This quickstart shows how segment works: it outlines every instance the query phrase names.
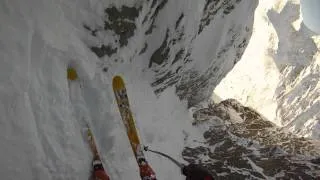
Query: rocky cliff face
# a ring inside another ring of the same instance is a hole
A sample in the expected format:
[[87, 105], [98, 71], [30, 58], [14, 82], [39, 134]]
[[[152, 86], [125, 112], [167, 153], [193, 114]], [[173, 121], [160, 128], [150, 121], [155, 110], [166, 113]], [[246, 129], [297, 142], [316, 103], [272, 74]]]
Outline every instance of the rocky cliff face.
[[300, 19], [300, 5], [292, 2], [288, 2], [280, 13], [270, 10], [268, 13], [269, 18], [275, 29], [279, 38], [278, 49], [273, 55], [277, 64], [279, 71], [281, 74], [281, 79], [276, 90], [275, 95], [278, 105], [277, 113], [283, 124], [286, 128], [299, 135], [312, 137], [316, 139], [320, 139], [319, 128], [319, 115], [318, 111], [319, 107], [319, 88], [317, 88], [319, 73], [319, 67], [318, 63], [320, 59], [318, 46], [320, 45], [313, 37], [315, 34], [308, 30], [302, 22], [299, 29], [295, 30], [291, 23]]
[[[167, 30], [165, 39], [159, 49], [154, 52], [151, 57], [150, 62], [160, 62], [150, 66], [155, 73], [155, 81], [151, 84], [155, 87], [155, 92], [159, 93], [169, 86], [175, 86], [177, 94], [181, 99], [186, 99], [190, 107], [209, 97], [212, 93], [213, 89], [234, 65], [238, 62], [246, 47], [252, 32], [253, 15], [257, 2], [253, 1], [241, 1], [237, 0], [229, 1], [220, 1], [206, 0], [201, 13], [197, 20], [197, 26], [193, 32], [187, 34], [184, 32], [187, 24], [183, 20], [184, 13], [181, 14], [176, 22], [175, 30], [171, 28]], [[188, 46], [182, 46], [182, 44], [188, 44]], [[173, 49], [177, 49], [175, 53]]]
[[[144, 63], [142, 70], [150, 72], [152, 77], [148, 80], [154, 88], [155, 93], [159, 94], [169, 87], [176, 87], [176, 93], [182, 99], [187, 101], [190, 107], [209, 97], [212, 93], [213, 89], [240, 59], [249, 41], [252, 31], [254, 11], [257, 5], [257, 1], [232, 0], [218, 0], [184, 1], [150, 0], [148, 1], [140, 1], [130, 6], [126, 5], [120, 5], [116, 6], [112, 4], [105, 8], [103, 23], [98, 24], [90, 22], [84, 23], [84, 28], [89, 32], [91, 37], [87, 41], [91, 49], [97, 56], [103, 60], [100, 66], [106, 66], [105, 70], [111, 68], [111, 62], [115, 61], [126, 62], [135, 62], [139, 59], [143, 59]], [[124, 57], [120, 54], [129, 54], [129, 56]], [[110, 38], [105, 38], [110, 35]]]
[[194, 112], [195, 123], [194, 124], [203, 130], [204, 142], [196, 142], [191, 139], [186, 138], [193, 146], [187, 147], [183, 150], [182, 154], [185, 160], [191, 163], [201, 164], [211, 170], [217, 179], [310, 179], [314, 179], [320, 175], [319, 151], [319, 142], [297, 137], [276, 126], [251, 109], [243, 106], [236, 101], [230, 99], [217, 104], [213, 104], [206, 108], [202, 108]]

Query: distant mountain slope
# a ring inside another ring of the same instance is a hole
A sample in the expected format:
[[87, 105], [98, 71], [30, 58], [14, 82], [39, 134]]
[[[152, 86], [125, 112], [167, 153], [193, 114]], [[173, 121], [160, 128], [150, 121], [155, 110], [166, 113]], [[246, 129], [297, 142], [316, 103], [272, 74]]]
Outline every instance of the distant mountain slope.
[[271, 121], [283, 126], [290, 131], [300, 136], [309, 137], [316, 139], [320, 139], [320, 124], [319, 120], [320, 98], [319, 80], [320, 44], [320, 36], [307, 29], [302, 20], [300, 2], [296, 0], [282, 1], [274, 1], [262, 0], [257, 8], [254, 26], [255, 29], [247, 49], [241, 60], [219, 85], [214, 92], [223, 99], [233, 98], [248, 106], [252, 107], [261, 113]]

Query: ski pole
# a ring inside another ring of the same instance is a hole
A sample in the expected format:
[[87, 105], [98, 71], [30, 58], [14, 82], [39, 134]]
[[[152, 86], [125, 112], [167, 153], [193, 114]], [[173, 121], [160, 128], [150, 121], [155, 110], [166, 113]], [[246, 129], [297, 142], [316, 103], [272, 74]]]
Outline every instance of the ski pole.
[[157, 151], [149, 149], [149, 148], [148, 146], [144, 146], [144, 150], [147, 151], [157, 154], [161, 155], [161, 156], [165, 157], [170, 160], [180, 168], [182, 169], [185, 165], [184, 165], [176, 160], [170, 156], [164, 153]]

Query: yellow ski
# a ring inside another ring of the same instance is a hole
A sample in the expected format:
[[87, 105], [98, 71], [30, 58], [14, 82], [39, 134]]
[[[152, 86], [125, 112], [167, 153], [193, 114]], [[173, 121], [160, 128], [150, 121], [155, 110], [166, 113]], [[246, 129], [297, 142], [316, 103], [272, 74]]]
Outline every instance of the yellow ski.
[[129, 102], [126, 91], [124, 82], [120, 76], [116, 76], [113, 80], [113, 89], [115, 93], [116, 99], [119, 109], [123, 122], [126, 128], [128, 137], [130, 142], [135, 156], [137, 156], [137, 146], [140, 145], [140, 141], [135, 127], [135, 123], [129, 106]]
[[88, 124], [87, 126], [87, 136], [90, 147], [90, 148], [92, 152], [95, 157], [99, 157], [99, 160], [100, 158], [96, 145], [93, 135], [89, 126]]
[[154, 171], [152, 169], [147, 162], [143, 153], [143, 152], [138, 134], [132, 114], [129, 103], [129, 99], [128, 98], [127, 93], [123, 79], [119, 76], [115, 76], [113, 79], [113, 88], [119, 111], [124, 124], [126, 129], [127, 135], [129, 139], [131, 146], [132, 149], [140, 169], [140, 175], [142, 179], [154, 180], [156, 179]]

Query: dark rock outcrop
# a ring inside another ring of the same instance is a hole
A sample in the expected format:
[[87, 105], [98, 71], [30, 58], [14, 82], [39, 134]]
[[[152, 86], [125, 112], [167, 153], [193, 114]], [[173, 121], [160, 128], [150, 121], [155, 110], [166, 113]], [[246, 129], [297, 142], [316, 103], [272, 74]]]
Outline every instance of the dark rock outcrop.
[[215, 175], [217, 179], [269, 179], [273, 178], [278, 179], [315, 179], [320, 176], [320, 166], [318, 162], [320, 151], [320, 147], [311, 140], [299, 137], [287, 132], [266, 120], [252, 109], [244, 106], [234, 100], [230, 99], [206, 108], [200, 109], [194, 113], [194, 116], [197, 126], [204, 126], [208, 128], [202, 133], [205, 140], [201, 145], [194, 147], [185, 147], [182, 153], [184, 159], [191, 163], [198, 163], [208, 168]]

